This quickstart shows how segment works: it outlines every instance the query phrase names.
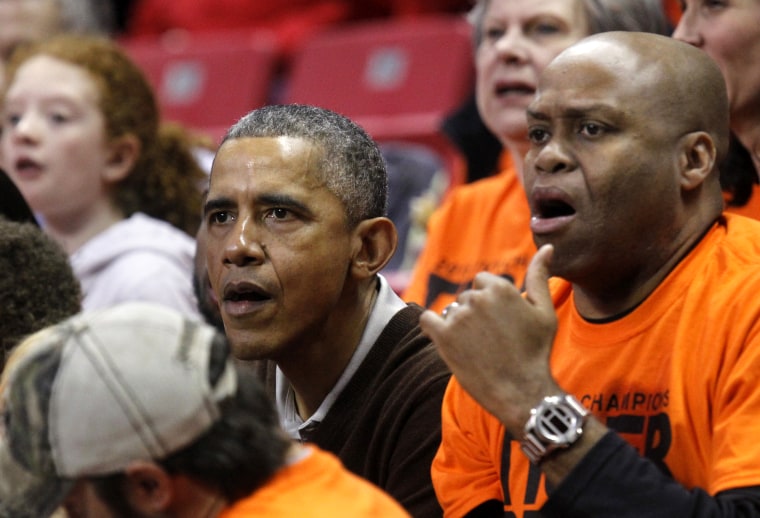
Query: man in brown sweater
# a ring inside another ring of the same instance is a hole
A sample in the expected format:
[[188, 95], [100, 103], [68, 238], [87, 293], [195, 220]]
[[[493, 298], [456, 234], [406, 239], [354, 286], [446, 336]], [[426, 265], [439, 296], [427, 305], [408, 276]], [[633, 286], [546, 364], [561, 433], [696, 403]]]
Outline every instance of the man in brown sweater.
[[442, 514], [430, 481], [430, 465], [440, 441], [440, 405], [450, 373], [428, 339], [422, 336], [417, 324], [421, 308], [404, 304], [379, 273], [394, 253], [397, 239], [393, 223], [386, 217], [387, 195], [386, 170], [376, 144], [357, 125], [342, 116], [320, 108], [294, 105], [265, 107], [249, 113], [228, 131], [215, 157], [204, 212], [209, 280], [219, 303], [225, 331], [239, 360], [258, 361], [285, 427], [292, 437], [311, 442], [337, 454], [348, 468], [385, 489], [414, 516], [429, 517]]

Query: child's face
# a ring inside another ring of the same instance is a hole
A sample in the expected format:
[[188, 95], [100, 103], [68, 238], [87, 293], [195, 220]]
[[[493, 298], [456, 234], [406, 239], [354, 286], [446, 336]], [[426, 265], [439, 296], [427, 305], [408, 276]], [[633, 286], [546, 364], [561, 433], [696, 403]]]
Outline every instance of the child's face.
[[18, 70], [9, 86], [2, 110], [2, 129], [0, 158], [3, 167], [17, 185], [34, 211], [41, 214], [48, 220], [70, 221], [87, 216], [87, 212], [108, 199], [105, 175], [111, 159], [105, 133], [105, 121], [99, 105], [100, 96], [94, 80], [81, 67], [47, 56], [39, 55], [29, 59]]

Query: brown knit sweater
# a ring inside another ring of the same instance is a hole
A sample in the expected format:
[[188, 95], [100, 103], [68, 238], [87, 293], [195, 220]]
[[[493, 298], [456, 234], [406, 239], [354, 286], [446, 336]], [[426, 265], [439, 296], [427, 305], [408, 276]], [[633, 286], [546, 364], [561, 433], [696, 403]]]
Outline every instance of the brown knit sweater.
[[[442, 511], [436, 499], [430, 476], [430, 466], [441, 440], [441, 402], [451, 373], [427, 337], [422, 335], [417, 323], [422, 307], [410, 304], [395, 315], [384, 329], [370, 352], [339, 396], [320, 425], [313, 433], [311, 440], [320, 447], [337, 455], [348, 469], [382, 488], [402, 504], [412, 516], [419, 518], [442, 517]], [[275, 397], [275, 363], [264, 362], [259, 368], [271, 397]]]

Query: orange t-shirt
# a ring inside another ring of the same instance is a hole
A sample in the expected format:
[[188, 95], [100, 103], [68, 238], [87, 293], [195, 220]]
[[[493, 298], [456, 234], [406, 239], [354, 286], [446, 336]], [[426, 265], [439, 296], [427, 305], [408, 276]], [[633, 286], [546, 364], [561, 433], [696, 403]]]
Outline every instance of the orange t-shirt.
[[475, 275], [482, 270], [510, 278], [517, 286], [521, 286], [531, 257], [536, 250], [530, 229], [530, 213], [526, 196], [511, 159], [505, 159], [505, 169], [497, 175], [455, 188], [430, 218], [424, 247], [416, 262], [411, 281], [403, 294], [405, 300], [438, 311], [454, 300], [457, 294], [470, 286]]
[[[760, 383], [760, 238], [760, 222], [727, 213], [642, 304], [626, 316], [609, 323], [589, 323], [576, 312], [570, 283], [556, 278], [551, 281], [552, 294], [559, 321], [551, 357], [551, 369], [562, 388], [575, 395], [590, 411], [686, 488], [700, 487], [712, 495], [727, 489], [760, 485]], [[461, 516], [487, 500], [505, 501], [505, 509], [519, 518], [529, 511], [538, 510], [547, 498], [544, 479], [537, 467], [530, 465], [516, 441], [505, 440], [503, 425], [475, 403], [452, 377], [443, 402], [443, 440], [432, 467], [434, 487], [447, 516]]]
[[254, 492], [251, 496], [237, 502], [220, 514], [220, 518], [268, 517], [333, 518], [353, 518], [358, 517], [381, 518], [408, 518], [409, 514], [394, 500], [380, 489], [345, 469], [337, 457], [310, 444], [308, 457], [282, 469], [264, 486]]

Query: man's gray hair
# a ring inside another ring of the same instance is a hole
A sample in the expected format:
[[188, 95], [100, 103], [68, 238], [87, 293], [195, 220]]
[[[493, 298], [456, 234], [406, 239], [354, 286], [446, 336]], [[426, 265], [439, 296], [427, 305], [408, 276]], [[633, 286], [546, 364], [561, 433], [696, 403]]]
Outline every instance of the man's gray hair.
[[319, 172], [328, 189], [341, 200], [345, 207], [348, 226], [353, 227], [363, 220], [387, 215], [388, 182], [385, 165], [377, 145], [363, 129], [346, 117], [329, 110], [312, 106], [292, 104], [288, 105], [270, 105], [254, 110], [243, 117], [229, 129], [221, 144], [228, 140], [252, 137], [274, 138], [283, 136], [303, 139], [315, 145], [322, 152], [318, 162]]

